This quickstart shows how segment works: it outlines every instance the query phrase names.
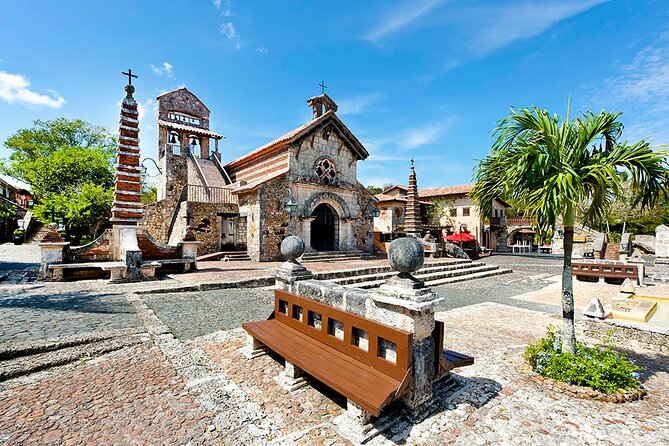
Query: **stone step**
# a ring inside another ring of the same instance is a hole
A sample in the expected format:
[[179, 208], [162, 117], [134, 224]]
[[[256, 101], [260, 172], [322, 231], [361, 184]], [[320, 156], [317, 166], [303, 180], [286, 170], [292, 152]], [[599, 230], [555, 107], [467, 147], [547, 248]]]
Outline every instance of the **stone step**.
[[[427, 286], [439, 285], [495, 275], [502, 274], [498, 271], [511, 272], [511, 270], [501, 270], [498, 266], [484, 265], [447, 271], [423, 274], [420, 271], [413, 275], [417, 278], [424, 281]], [[369, 288], [375, 288], [386, 282], [387, 278], [372, 280], [350, 284], [345, 286], [368, 289]]]
[[63, 365], [80, 360], [80, 359], [93, 357], [134, 345], [149, 341], [149, 334], [140, 334], [138, 335], [126, 336], [103, 340], [90, 343], [61, 348], [56, 350], [16, 357], [9, 359], [0, 361], [0, 382], [16, 377], [33, 373], [49, 368]]
[[331, 252], [309, 253], [305, 253], [300, 259], [301, 262], [331, 261], [346, 260], [362, 260], [375, 258], [373, 255], [359, 251], [347, 251], [343, 252], [333, 251]]
[[[318, 272], [314, 273], [314, 278], [318, 280], [335, 281], [335, 279], [343, 279], [356, 276], [361, 276], [385, 273], [393, 273], [394, 275], [392, 268], [388, 265], [380, 266], [362, 267], [350, 269], [330, 271]], [[470, 264], [472, 260], [460, 259], [446, 259], [444, 260], [427, 263], [425, 268], [435, 268], [459, 264]]]
[[[437, 265], [428, 264], [428, 266], [421, 269], [415, 274], [415, 277], [436, 273], [459, 270], [479, 266], [486, 265], [481, 262], [462, 261], [460, 262], [456, 262]], [[381, 272], [376, 272], [369, 274], [364, 274], [338, 279], [331, 280], [334, 282], [341, 285], [346, 285], [355, 283], [375, 281], [378, 280], [385, 280], [397, 274], [397, 273], [389, 267], [387, 269]]]

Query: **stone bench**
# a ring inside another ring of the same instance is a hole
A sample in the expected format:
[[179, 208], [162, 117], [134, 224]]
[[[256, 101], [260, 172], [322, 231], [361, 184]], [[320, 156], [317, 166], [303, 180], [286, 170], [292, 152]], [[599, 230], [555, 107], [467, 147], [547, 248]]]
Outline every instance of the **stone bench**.
[[59, 281], [65, 279], [65, 270], [73, 270], [71, 271], [97, 269], [110, 272], [110, 280], [114, 281], [121, 277], [126, 268], [126, 264], [123, 262], [87, 262], [85, 263], [69, 263], [49, 264], [47, 268], [51, 273], [51, 280]]

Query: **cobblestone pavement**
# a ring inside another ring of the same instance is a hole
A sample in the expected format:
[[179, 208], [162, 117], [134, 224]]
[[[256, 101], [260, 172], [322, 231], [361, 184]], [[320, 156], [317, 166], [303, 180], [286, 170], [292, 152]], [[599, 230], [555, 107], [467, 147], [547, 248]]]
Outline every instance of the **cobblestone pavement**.
[[512, 273], [501, 276], [494, 276], [436, 287], [432, 289], [447, 300], [438, 307], [437, 312], [485, 302], [495, 302], [518, 307], [551, 313], [561, 311], [559, 303], [533, 302], [515, 298], [519, 295], [538, 291], [560, 280], [562, 265], [562, 260], [558, 258], [512, 256], [501, 255], [494, 255], [483, 259], [486, 263], [510, 269]]
[[151, 308], [161, 321], [167, 325], [175, 336], [181, 339], [190, 339], [220, 330], [227, 330], [240, 327], [242, 322], [266, 319], [273, 309], [273, 290], [263, 289], [227, 289], [201, 292], [148, 294], [142, 296], [147, 305]]
[[158, 347], [132, 347], [82, 364], [60, 368], [49, 373], [35, 375], [34, 382], [0, 390], [0, 444], [15, 445], [106, 445], [119, 444], [183, 445], [191, 441], [195, 444], [218, 444], [215, 431], [210, 432], [211, 413], [202, 410], [195, 401], [195, 396], [184, 385], [183, 381], [165, 361]]
[[0, 342], [31, 340], [67, 336], [90, 332], [136, 327], [141, 325], [132, 307], [123, 294], [95, 294], [85, 291], [57, 293], [46, 292], [40, 288], [31, 291], [0, 298]]

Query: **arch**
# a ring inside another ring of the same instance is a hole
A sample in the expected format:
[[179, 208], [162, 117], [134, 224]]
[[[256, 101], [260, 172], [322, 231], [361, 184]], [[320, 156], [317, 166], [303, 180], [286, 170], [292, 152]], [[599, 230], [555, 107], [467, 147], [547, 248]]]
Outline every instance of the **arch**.
[[[518, 235], [522, 233], [518, 232], [524, 230], [534, 231], [533, 226], [516, 226], [512, 230], [508, 232], [507, 239], [507, 246], [515, 245], [515, 241]], [[525, 234], [525, 237], [520, 236], [524, 239], [528, 239], [529, 242], [533, 243], [534, 238], [534, 234]]]
[[302, 208], [301, 216], [305, 218], [309, 218], [317, 206], [322, 203], [325, 202], [331, 205], [338, 214], [341, 219], [348, 219], [352, 218], [347, 204], [340, 196], [330, 192], [319, 192], [312, 195], [305, 202]]
[[335, 251], [339, 249], [339, 216], [334, 208], [330, 204], [323, 202], [316, 206], [311, 215], [312, 219], [311, 224], [311, 235], [310, 246], [317, 251]]

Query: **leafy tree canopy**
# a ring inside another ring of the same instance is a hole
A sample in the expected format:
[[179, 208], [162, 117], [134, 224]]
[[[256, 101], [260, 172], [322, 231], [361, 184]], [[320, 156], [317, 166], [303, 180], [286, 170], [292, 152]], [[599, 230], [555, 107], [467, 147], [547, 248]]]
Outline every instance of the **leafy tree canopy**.
[[116, 140], [106, 129], [78, 119], [72, 120], [60, 118], [50, 121], [35, 120], [31, 128], [19, 130], [8, 138], [4, 144], [12, 152], [8, 158], [0, 162], [0, 170], [29, 183], [39, 203], [35, 206], [35, 213], [42, 222], [51, 222], [52, 211], [67, 225], [68, 229], [87, 230], [96, 235], [109, 217], [113, 198], [114, 172], [113, 166], [115, 153]]

